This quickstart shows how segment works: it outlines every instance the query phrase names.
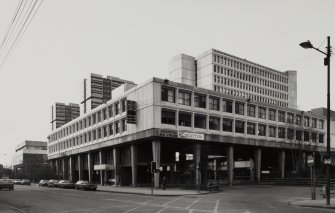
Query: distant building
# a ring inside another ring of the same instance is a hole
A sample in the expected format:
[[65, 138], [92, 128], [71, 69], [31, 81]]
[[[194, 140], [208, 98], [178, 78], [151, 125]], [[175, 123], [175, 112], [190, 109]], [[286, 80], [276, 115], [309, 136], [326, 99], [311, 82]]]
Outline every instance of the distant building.
[[13, 160], [13, 167], [14, 173], [17, 178], [27, 178], [31, 180], [36, 180], [44, 177], [49, 174], [47, 174], [48, 163], [47, 162], [47, 142], [41, 141], [29, 141], [27, 140], [16, 146], [14, 155]]
[[91, 73], [88, 79], [84, 79], [83, 86], [83, 101], [81, 102], [83, 105], [83, 112], [84, 114], [95, 108], [103, 103], [105, 103], [110, 100], [111, 100], [112, 90], [113, 90], [121, 85], [125, 83], [132, 84], [134, 84], [134, 82], [126, 80], [121, 79], [116, 77], [108, 76], [105, 78], [101, 75]]
[[52, 107], [52, 121], [51, 119], [52, 130], [56, 129], [67, 123], [76, 118], [80, 116], [80, 108], [79, 104], [70, 103], [67, 105], [63, 103], [55, 103]]
[[278, 106], [288, 108], [297, 109], [297, 71], [289, 71], [281, 72], [276, 70], [232, 55], [215, 49], [211, 49], [195, 57], [182, 54], [173, 57], [170, 63], [169, 79], [176, 82], [207, 89], [222, 93]]

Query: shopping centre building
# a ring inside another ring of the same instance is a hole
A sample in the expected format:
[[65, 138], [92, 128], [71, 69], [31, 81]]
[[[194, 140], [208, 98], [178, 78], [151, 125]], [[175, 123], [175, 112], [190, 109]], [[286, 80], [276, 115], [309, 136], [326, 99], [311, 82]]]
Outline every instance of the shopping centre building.
[[[184, 55], [180, 55], [173, 58], [170, 65], [170, 79], [153, 78], [138, 85], [126, 83], [113, 90], [110, 100], [60, 127], [49, 135], [48, 150], [48, 158], [55, 170], [61, 178], [73, 181], [81, 179], [96, 183], [107, 184], [115, 181], [116, 185], [135, 186], [149, 185], [151, 181], [150, 161], [156, 161], [160, 172], [154, 174], [155, 186], [157, 187], [161, 178], [165, 176], [169, 185], [195, 186], [199, 184], [205, 184], [210, 180], [225, 181], [229, 184], [240, 181], [258, 182], [263, 178], [283, 178], [297, 175], [307, 167], [306, 160], [308, 155], [315, 153], [316, 163], [320, 163], [326, 150], [326, 117], [320, 114], [296, 109], [296, 71], [282, 73], [266, 67], [212, 49], [196, 58]], [[332, 137], [332, 149], [335, 144]], [[216, 74], [219, 66], [220, 74]], [[217, 57], [218, 52], [221, 56]]]

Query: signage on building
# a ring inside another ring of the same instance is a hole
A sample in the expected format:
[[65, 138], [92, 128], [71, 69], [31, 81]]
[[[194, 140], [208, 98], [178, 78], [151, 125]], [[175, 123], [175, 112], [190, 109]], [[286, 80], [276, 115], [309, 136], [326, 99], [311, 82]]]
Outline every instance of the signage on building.
[[160, 129], [160, 136], [165, 137], [183, 138], [184, 139], [202, 140], [206, 139], [205, 138], [204, 134], [193, 133], [187, 132], [181, 132], [174, 130], [166, 130], [162, 129], [161, 131]]
[[136, 124], [137, 122], [137, 105], [135, 101], [127, 100], [127, 123], [130, 124]]

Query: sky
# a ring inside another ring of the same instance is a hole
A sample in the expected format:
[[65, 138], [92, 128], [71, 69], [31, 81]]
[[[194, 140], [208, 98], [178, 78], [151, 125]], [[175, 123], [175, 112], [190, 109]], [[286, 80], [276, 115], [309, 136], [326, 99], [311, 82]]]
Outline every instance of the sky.
[[[324, 56], [317, 51], [300, 48], [299, 43], [308, 40], [325, 52], [326, 36], [331, 36], [331, 45], [335, 47], [335, 0], [283, 0], [279, 1], [267, 0], [119, 0], [44, 0], [34, 18], [14, 50], [0, 68], [0, 164], [7, 166], [11, 165], [15, 146], [25, 140], [34, 140], [47, 141], [47, 137], [51, 130], [51, 107], [55, 102], [78, 103], [82, 100], [82, 80], [91, 73], [114, 76], [140, 83], [152, 77], [168, 78], [169, 62], [172, 57], [181, 53], [196, 56], [209, 49], [214, 48], [280, 71], [293, 70], [298, 71], [298, 105], [300, 110], [308, 110], [318, 107], [326, 107], [327, 100], [326, 91], [327, 73], [323, 61]], [[3, 39], [20, 0], [0, 0], [0, 42]], [[331, 82], [335, 82], [335, 60], [331, 60]], [[335, 109], [335, 89], [331, 87], [331, 107]]]

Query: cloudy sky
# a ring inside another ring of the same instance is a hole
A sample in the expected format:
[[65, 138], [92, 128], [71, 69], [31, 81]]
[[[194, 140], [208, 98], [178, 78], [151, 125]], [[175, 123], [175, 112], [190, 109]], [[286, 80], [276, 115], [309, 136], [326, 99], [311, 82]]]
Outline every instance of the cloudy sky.
[[[298, 70], [298, 104], [300, 109], [305, 110], [326, 105], [326, 69], [323, 65], [323, 55], [315, 51], [302, 49], [298, 44], [308, 39], [317, 47], [325, 51], [327, 35], [331, 36], [333, 47], [335, 43], [335, 1], [331, 0], [283, 0], [279, 1], [265, 0], [230, 0], [119, 0], [44, 0], [34, 18], [15, 48], [4, 63], [0, 54], [0, 95], [1, 99], [0, 116], [0, 164], [10, 165], [15, 146], [25, 140], [39, 140], [46, 141], [51, 129], [51, 106], [54, 102], [79, 103], [82, 97], [81, 88], [82, 79], [90, 73], [115, 76], [140, 83], [154, 76], [162, 78], [168, 78], [168, 64], [171, 57], [180, 53], [196, 56], [206, 50], [213, 48], [232, 54], [281, 71]], [[4, 38], [20, 0], [0, 0], [0, 42]], [[335, 83], [335, 65], [332, 59], [331, 66], [331, 81]], [[335, 105], [335, 90], [332, 91], [332, 109]]]

